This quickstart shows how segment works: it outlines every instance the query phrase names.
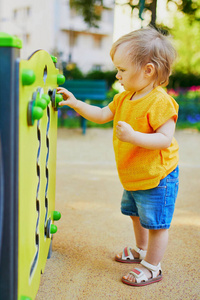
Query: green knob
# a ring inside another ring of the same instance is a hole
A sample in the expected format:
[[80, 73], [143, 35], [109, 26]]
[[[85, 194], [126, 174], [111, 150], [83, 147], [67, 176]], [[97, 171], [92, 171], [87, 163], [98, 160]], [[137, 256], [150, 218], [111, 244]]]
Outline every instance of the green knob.
[[57, 83], [58, 85], [62, 85], [65, 81], [65, 76], [61, 74], [58, 74], [57, 77]]
[[34, 71], [29, 69], [24, 69], [22, 72], [22, 84], [25, 85], [32, 85], [35, 81], [36, 77]]
[[50, 233], [53, 234], [57, 232], [57, 226], [53, 224], [51, 224], [50, 229]]
[[54, 221], [58, 221], [61, 217], [61, 213], [57, 211], [54, 211], [53, 214], [53, 219]]
[[20, 300], [33, 300], [29, 297], [25, 296], [21, 296]]
[[63, 96], [60, 94], [56, 94], [55, 98], [56, 102], [55, 100], [56, 104], [59, 104], [59, 102], [63, 101]]
[[37, 119], [38, 121], [41, 117], [42, 119], [43, 113], [43, 112], [42, 108], [35, 106], [34, 106], [32, 110], [32, 119], [35, 120]]
[[57, 63], [57, 57], [56, 57], [52, 55], [51, 54], [51, 58], [54, 63]]
[[45, 100], [47, 104], [47, 106], [50, 102], [50, 96], [46, 94], [42, 94], [41, 98]]
[[47, 103], [45, 99], [41, 98], [37, 99], [36, 105], [38, 106], [36, 107], [41, 107], [43, 110], [46, 109], [47, 105]]

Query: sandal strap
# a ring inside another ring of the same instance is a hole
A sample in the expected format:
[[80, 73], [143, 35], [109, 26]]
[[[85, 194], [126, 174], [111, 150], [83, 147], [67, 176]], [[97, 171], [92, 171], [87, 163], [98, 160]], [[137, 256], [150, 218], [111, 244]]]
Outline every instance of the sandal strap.
[[139, 253], [140, 256], [139, 257], [140, 259], [144, 259], [146, 255], [147, 251], [145, 250], [143, 250], [139, 248], [135, 245], [133, 248], [137, 253]]
[[152, 278], [154, 278], [158, 276], [157, 273], [158, 275], [158, 271], [162, 272], [161, 265], [160, 263], [156, 266], [149, 263], [144, 260], [143, 261], [142, 259], [141, 264], [151, 272], [152, 276]]
[[133, 260], [134, 258], [134, 257], [131, 251], [131, 247], [126, 247], [123, 249], [122, 258], [124, 260], [128, 260], [129, 259]]
[[141, 283], [142, 281], [146, 281], [144, 282], [148, 281], [148, 279], [144, 272], [138, 268], [136, 268], [134, 269], [128, 273], [131, 274], [134, 276], [137, 283]]

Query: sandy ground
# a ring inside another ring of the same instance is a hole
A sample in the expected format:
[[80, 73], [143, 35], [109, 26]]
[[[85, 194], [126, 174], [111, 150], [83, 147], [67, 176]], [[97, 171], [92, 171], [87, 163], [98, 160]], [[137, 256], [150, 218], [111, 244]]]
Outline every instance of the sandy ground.
[[56, 210], [62, 213], [62, 219], [57, 222], [58, 231], [54, 236], [52, 257], [47, 262], [44, 273], [41, 277], [41, 283], [36, 300], [91, 300], [107, 300], [152, 299], [195, 300], [200, 299], [200, 262], [199, 258], [200, 246], [200, 133], [191, 130], [177, 131], [176, 136], [180, 146], [180, 187], [174, 216], [170, 232], [169, 244], [165, 255], [162, 264], [164, 278], [161, 282], [140, 288], [129, 287], [121, 282], [121, 277], [134, 267], [133, 265], [121, 264], [114, 261], [115, 254], [121, 251], [123, 247], [134, 245], [133, 231], [129, 217], [123, 216], [120, 212], [120, 202], [123, 189], [119, 181], [115, 165], [114, 154], [112, 146], [112, 129], [88, 129], [85, 136], [81, 135], [81, 130], [58, 129], [57, 154]]

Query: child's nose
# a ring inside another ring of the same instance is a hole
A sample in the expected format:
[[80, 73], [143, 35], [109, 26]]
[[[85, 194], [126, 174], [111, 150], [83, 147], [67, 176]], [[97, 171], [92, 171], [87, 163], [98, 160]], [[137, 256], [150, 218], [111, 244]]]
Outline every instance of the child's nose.
[[121, 79], [121, 74], [120, 76], [119, 72], [117, 72], [116, 77], [117, 79]]

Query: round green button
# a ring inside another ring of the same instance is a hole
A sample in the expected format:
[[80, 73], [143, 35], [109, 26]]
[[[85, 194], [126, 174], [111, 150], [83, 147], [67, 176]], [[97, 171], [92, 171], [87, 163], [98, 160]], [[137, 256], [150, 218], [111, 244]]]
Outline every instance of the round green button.
[[61, 213], [57, 211], [54, 211], [53, 214], [53, 219], [54, 221], [58, 221], [61, 217]]
[[41, 98], [45, 100], [47, 104], [47, 106], [50, 102], [50, 96], [46, 94], [42, 94]]
[[56, 104], [59, 104], [59, 102], [63, 101], [63, 96], [60, 94], [56, 94], [55, 98], [56, 102], [55, 100]]
[[38, 101], [37, 102], [36, 105], [40, 107], [44, 110], [47, 106], [47, 102], [44, 100], [46, 99], [40, 98], [36, 100]]
[[57, 84], [60, 85], [64, 83], [65, 81], [65, 76], [61, 74], [58, 74], [57, 77]]
[[35, 106], [34, 105], [32, 112], [32, 118], [33, 120], [37, 120], [41, 119], [43, 115], [43, 111], [42, 108]]
[[57, 232], [57, 226], [53, 224], [51, 224], [50, 229], [50, 233], [53, 234]]
[[25, 85], [32, 85], [35, 81], [36, 77], [34, 71], [30, 69], [24, 69], [22, 72], [22, 84]]

